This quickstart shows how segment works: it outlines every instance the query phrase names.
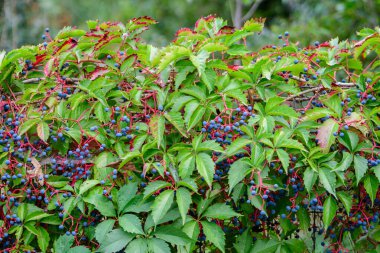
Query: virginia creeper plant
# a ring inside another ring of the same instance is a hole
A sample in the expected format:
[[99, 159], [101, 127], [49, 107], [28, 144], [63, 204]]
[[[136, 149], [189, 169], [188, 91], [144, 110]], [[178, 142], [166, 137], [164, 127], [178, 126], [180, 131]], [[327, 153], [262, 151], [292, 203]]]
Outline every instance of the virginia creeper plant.
[[380, 29], [364, 29], [358, 32], [358, 41], [341, 41], [335, 39], [301, 48], [287, 31], [279, 37], [278, 43], [253, 51], [248, 42], [250, 36], [262, 30], [265, 19], [253, 19], [246, 22], [241, 29], [235, 29], [219, 18], [210, 16], [198, 20], [193, 29], [180, 29], [170, 45], [160, 48], [144, 43], [139, 35], [157, 22], [148, 17], [132, 19], [127, 24], [89, 21], [87, 31], [66, 27], [53, 38], [47, 28], [43, 36], [43, 43], [0, 53], [0, 218], [0, 252], [53, 252], [57, 253], [94, 252], [241, 252], [379, 252], [380, 234], [379, 218], [380, 200], [379, 186], [380, 174], [380, 71]]

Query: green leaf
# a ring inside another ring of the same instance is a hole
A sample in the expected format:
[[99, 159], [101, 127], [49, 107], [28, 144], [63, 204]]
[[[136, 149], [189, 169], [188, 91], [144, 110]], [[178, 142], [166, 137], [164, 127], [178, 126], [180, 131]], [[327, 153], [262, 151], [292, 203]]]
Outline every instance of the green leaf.
[[91, 253], [90, 249], [89, 249], [84, 246], [78, 246], [74, 247], [68, 250], [67, 253]]
[[243, 159], [239, 159], [233, 163], [232, 164], [228, 172], [229, 176], [228, 175], [229, 193], [230, 194], [235, 186], [244, 179], [248, 172], [249, 173], [251, 171], [252, 167], [248, 161]]
[[338, 94], [334, 94], [336, 95], [330, 96], [332, 97], [328, 96], [327, 99], [323, 100], [324, 104], [336, 113], [338, 117], [340, 117], [342, 116], [342, 112], [343, 108], [341, 105], [341, 99], [339, 95]]
[[352, 154], [351, 154], [347, 152], [343, 152], [343, 156], [341, 161], [336, 167], [333, 171], [341, 171], [343, 172], [347, 170], [350, 166], [352, 164], [353, 158]]
[[281, 242], [274, 239], [270, 239], [272, 240], [259, 240], [255, 243], [253, 249], [250, 251], [253, 253], [271, 253], [275, 252], [277, 248], [281, 245]]
[[361, 180], [368, 169], [368, 163], [367, 158], [356, 155], [354, 157], [354, 165], [356, 180], [356, 185], [358, 185], [360, 181]]
[[225, 236], [223, 231], [219, 226], [214, 223], [205, 221], [201, 221], [202, 227], [203, 227], [203, 231], [206, 237], [206, 241], [207, 240], [212, 243], [223, 252], [225, 252]]
[[195, 151], [197, 152], [210, 151], [223, 152], [223, 148], [214, 140], [209, 140], [207, 141], [202, 142], [196, 147]]
[[190, 220], [183, 226], [182, 231], [188, 235], [188, 237], [192, 239], [193, 241], [192, 243], [188, 245], [188, 248], [192, 248], [195, 244], [197, 241], [198, 237], [200, 233], [200, 228], [198, 222], [194, 220]]
[[42, 120], [39, 119], [30, 119], [26, 121], [18, 128], [18, 131], [19, 135], [23, 135], [25, 133], [39, 122]]
[[324, 227], [327, 228], [330, 224], [334, 218], [338, 209], [338, 205], [336, 203], [335, 199], [330, 196], [325, 200], [323, 207], [323, 219]]
[[144, 194], [144, 198], [146, 198], [153, 194], [159, 190], [163, 188], [169, 187], [172, 185], [169, 183], [164, 181], [158, 180], [157, 181], [151, 182], [145, 187]]
[[379, 183], [377, 179], [374, 175], [367, 175], [365, 179], [364, 180], [364, 187], [370, 198], [372, 202], [373, 205], [376, 198], [377, 192], [379, 189]]
[[46, 252], [46, 251], [48, 248], [49, 243], [50, 239], [49, 233], [43, 228], [41, 227], [37, 227], [38, 231], [37, 242], [38, 240], [38, 245], [42, 252]]
[[192, 66], [185, 66], [187, 67], [180, 68], [177, 73], [175, 77], [175, 90], [179, 90], [178, 89], [182, 83], [186, 80], [186, 76], [187, 77], [189, 73], [193, 72], [195, 68]]
[[249, 253], [253, 245], [252, 246], [253, 241], [252, 237], [249, 231], [250, 230], [245, 230], [241, 235], [237, 237], [236, 243], [234, 243], [234, 248], [236, 249], [237, 253]]
[[25, 219], [25, 222], [36, 220], [39, 220], [46, 217], [52, 216], [52, 214], [49, 214], [42, 211], [34, 211], [36, 212], [32, 212], [28, 213], [28, 214]]
[[208, 42], [202, 46], [200, 50], [204, 50], [210, 53], [218, 51], [224, 51], [228, 49], [229, 48], [225, 45], [221, 43], [217, 42]]
[[298, 113], [292, 108], [288, 106], [284, 105], [280, 105], [267, 112], [268, 115], [275, 116], [283, 116], [288, 117], [297, 118], [299, 117], [299, 113]]
[[86, 31], [78, 29], [75, 29], [71, 28], [73, 27], [67, 26], [65, 27], [59, 31], [57, 35], [56, 34], [56, 39], [63, 39], [71, 37], [80, 37], [87, 33], [86, 32]]
[[79, 194], [81, 195], [89, 190], [98, 184], [99, 184], [99, 180], [87, 180], [83, 182], [80, 187]]
[[190, 130], [200, 122], [206, 111], [206, 108], [204, 106], [200, 105], [199, 104], [193, 113], [192, 113], [188, 122], [188, 127], [187, 131], [189, 131]]
[[192, 146], [194, 151], [198, 151], [198, 147], [201, 145], [203, 138], [203, 136], [202, 135], [198, 135], [194, 137], [192, 141]]
[[70, 180], [69, 178], [62, 176], [58, 176], [50, 175], [48, 179], [46, 179], [46, 182], [51, 186], [57, 188], [62, 188], [68, 185], [68, 183]]
[[308, 212], [304, 207], [300, 207], [300, 208], [297, 212], [297, 216], [299, 223], [300, 228], [305, 231], [307, 231], [310, 226], [310, 216]]
[[49, 125], [45, 122], [40, 122], [37, 126], [37, 133], [40, 139], [44, 141], [45, 143], [49, 137]]
[[148, 252], [148, 241], [144, 238], [138, 238], [136, 239], [135, 239], [128, 244], [124, 252], [127, 253], [144, 253]]
[[290, 231], [294, 231], [296, 228], [296, 226], [295, 225], [291, 223], [290, 219], [281, 219], [283, 218], [279, 219], [279, 223], [282, 229], [284, 234], [288, 234]]
[[157, 144], [158, 148], [160, 148], [164, 136], [165, 126], [165, 117], [162, 115], [155, 115], [150, 119], [149, 124], [150, 130], [153, 136], [153, 137], [157, 139]]
[[304, 173], [304, 174], [303, 178], [305, 187], [309, 194], [310, 193], [311, 193], [313, 187], [318, 177], [317, 173], [312, 169], [311, 168], [307, 168]]
[[119, 218], [119, 224], [124, 230], [124, 231], [137, 234], [144, 234], [144, 231], [143, 231], [140, 219], [135, 215], [130, 214], [126, 214], [120, 217]]
[[66, 253], [70, 248], [74, 241], [74, 236], [68, 235], [61, 235], [56, 241], [55, 239], [54, 246], [54, 252], [57, 253]]
[[105, 109], [106, 108], [101, 102], [97, 102], [95, 106], [94, 107], [94, 112], [97, 118], [100, 122], [105, 123], [109, 121], [110, 119], [110, 113], [106, 112]]
[[302, 120], [305, 121], [309, 120], [314, 121], [321, 118], [328, 116], [336, 116], [336, 113], [326, 108], [314, 108], [306, 111], [305, 116]]
[[24, 226], [28, 231], [37, 236], [39, 236], [39, 232], [36, 227], [35, 224], [35, 222], [28, 222], [24, 224]]
[[159, 54], [159, 58], [156, 58], [159, 60], [158, 71], [159, 72], [163, 71], [168, 65], [184, 57], [189, 56], [190, 52], [191, 51], [187, 48], [180, 46], [172, 45], [174, 46], [169, 46], [163, 49], [163, 54]]
[[306, 247], [305, 242], [301, 239], [290, 239], [285, 241], [284, 241], [282, 245], [281, 250], [286, 249], [285, 251], [287, 252], [298, 253], [302, 253], [306, 252]]
[[201, 72], [200, 74], [202, 82], [205, 84], [209, 91], [213, 91], [214, 89], [214, 84], [216, 81], [217, 76], [216, 72], [213, 69], [207, 68], [206, 67], [205, 71]]
[[248, 195], [251, 201], [251, 204], [256, 208], [260, 210], [264, 210], [265, 204], [264, 206], [264, 202], [263, 200], [260, 196], [256, 195], [252, 197], [251, 196], [250, 192], [249, 191]]
[[113, 230], [105, 236], [105, 238], [102, 242], [99, 249], [96, 251], [101, 252], [109, 253], [112, 252], [116, 252], [122, 250], [134, 237], [133, 235], [120, 229], [116, 229], [114, 230]]
[[136, 194], [137, 192], [138, 186], [137, 188], [137, 183], [133, 182], [129, 182], [129, 183], [124, 185], [119, 189], [118, 193], [118, 197], [117, 201], [118, 205], [118, 213], [121, 213], [124, 209], [127, 204], [131, 201]]
[[190, 56], [190, 60], [197, 69], [200, 76], [202, 72], [204, 72], [206, 65], [206, 60], [208, 59], [209, 55], [210, 54], [206, 51], [203, 51], [203, 50], [199, 52], [198, 53], [196, 56], [192, 54]]
[[99, 154], [95, 160], [95, 164], [97, 168], [103, 168], [112, 163], [117, 161], [117, 158], [110, 152], [103, 152]]
[[182, 178], [189, 178], [193, 172], [195, 167], [195, 157], [191, 154], [189, 152], [189, 155], [181, 161], [181, 162], [179, 166], [179, 174], [181, 177]]
[[164, 116], [184, 137], [188, 138], [188, 135], [185, 129], [184, 124], [185, 124], [181, 114], [180, 112], [170, 111], [172, 112], [165, 113]]
[[321, 148], [324, 153], [330, 152], [329, 151], [331, 146], [335, 141], [336, 137], [332, 134], [338, 131], [339, 125], [336, 121], [332, 119], [328, 119], [319, 127], [318, 132], [316, 138], [318, 140], [318, 144]]
[[286, 173], [288, 172], [288, 168], [290, 163], [289, 160], [290, 162], [290, 157], [288, 153], [285, 150], [281, 149], [276, 149], [276, 152], [279, 158], [284, 169], [285, 169]]
[[4, 50], [3, 49], [0, 53], [0, 69], [1, 71], [2, 63], [6, 55], [6, 51]]
[[206, 183], [210, 186], [211, 186], [213, 179], [215, 163], [209, 155], [205, 153], [200, 153], [196, 155], [196, 166], [199, 173], [204, 179]]
[[319, 170], [319, 179], [320, 181], [328, 192], [333, 195], [336, 196], [335, 194], [336, 176], [334, 172], [333, 172], [329, 169], [325, 167], [321, 167]]
[[374, 167], [373, 166], [372, 170], [376, 176], [379, 182], [380, 182], [380, 165], [378, 165]]
[[276, 147], [288, 148], [292, 149], [305, 150], [304, 146], [298, 141], [297, 140], [289, 139], [283, 139], [285, 140], [281, 140], [281, 143]]
[[190, 205], [192, 202], [191, 195], [189, 191], [185, 188], [181, 187], [176, 191], [176, 199], [179, 211], [181, 215], [182, 219], [182, 223], [185, 224], [186, 218]]
[[150, 238], [148, 242], [149, 253], [150, 252], [155, 253], [171, 253], [171, 251], [167, 243], [164, 241], [160, 239], [154, 238]]
[[343, 137], [339, 137], [339, 141], [352, 153], [354, 153], [355, 152], [359, 142], [359, 138], [357, 134], [350, 131], [347, 131]]
[[339, 199], [342, 203], [346, 210], [347, 214], [349, 214], [351, 210], [352, 206], [352, 196], [351, 196], [347, 193], [340, 191], [336, 193], [338, 194], [337, 195]]
[[223, 203], [218, 203], [208, 207], [208, 208], [203, 215], [204, 216], [210, 218], [221, 219], [226, 220], [224, 219], [229, 219], [233, 217], [242, 216], [234, 211], [233, 211], [232, 207]]
[[174, 195], [174, 191], [172, 190], [165, 190], [164, 192], [160, 193], [158, 197], [156, 197], [154, 202], [151, 208], [152, 209], [152, 213], [153, 221], [154, 221], [156, 225], [166, 214], [169, 210], [173, 202]]
[[23, 203], [21, 204], [17, 207], [17, 216], [22, 220], [20, 221], [24, 221], [24, 220], [28, 212], [28, 204]]
[[242, 138], [238, 138], [232, 142], [231, 145], [229, 145], [225, 152], [226, 152], [226, 156], [229, 157], [234, 155], [240, 151], [249, 144], [251, 144], [251, 140], [246, 139]]
[[83, 198], [84, 201], [93, 205], [94, 205], [97, 210], [103, 215], [108, 217], [112, 217], [116, 216], [115, 207], [114, 209], [113, 202], [111, 201], [106, 197], [100, 193], [101, 188], [93, 188], [95, 189], [91, 190], [89, 194]]
[[197, 86], [191, 86], [191, 87], [183, 89], [180, 92], [191, 96], [195, 98], [200, 101], [202, 101], [206, 100], [206, 94], [204, 90], [201, 87]]
[[122, 157], [121, 158], [122, 161], [119, 166], [119, 170], [121, 168], [130, 161], [137, 157], [140, 157], [141, 155], [140, 151], [136, 150], [129, 152]]
[[234, 99], [238, 100], [241, 104], [246, 105], [248, 104], [247, 98], [246, 96], [241, 89], [231, 89], [233, 90], [228, 90], [223, 93], [228, 97], [234, 98]]
[[172, 225], [169, 225], [165, 226], [161, 226], [157, 228], [154, 234], [156, 237], [166, 241], [172, 244], [179, 245], [185, 245], [191, 242], [189, 238], [181, 229], [176, 227]]
[[284, 102], [284, 98], [277, 96], [272, 96], [266, 101], [265, 108], [265, 112], [267, 113], [271, 111], [273, 111], [280, 105]]
[[96, 240], [100, 243], [105, 239], [107, 234], [111, 231], [115, 223], [115, 220], [109, 219], [107, 220], [105, 220], [97, 225], [95, 231], [95, 236]]
[[80, 130], [72, 128], [70, 128], [69, 131], [66, 131], [67, 134], [78, 143], [80, 143], [82, 134], [81, 134]]

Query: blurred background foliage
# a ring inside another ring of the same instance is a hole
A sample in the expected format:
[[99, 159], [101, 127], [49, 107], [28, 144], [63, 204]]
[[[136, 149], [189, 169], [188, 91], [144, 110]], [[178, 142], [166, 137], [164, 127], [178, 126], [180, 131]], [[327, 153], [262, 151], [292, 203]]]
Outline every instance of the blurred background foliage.
[[365, 27], [374, 27], [379, 24], [380, 0], [242, 0], [0, 0], [0, 49], [9, 50], [22, 45], [42, 42], [41, 36], [45, 27], [49, 27], [53, 35], [65, 26], [75, 26], [85, 29], [87, 20], [96, 19], [103, 21], [118, 21], [125, 22], [130, 18], [147, 15], [152, 17], [160, 22], [144, 35], [146, 40], [158, 46], [164, 45], [174, 38], [175, 31], [182, 27], [192, 27], [199, 17], [211, 14], [215, 14], [229, 20], [229, 24], [239, 26], [247, 19], [253, 17], [263, 17], [267, 18], [265, 31], [248, 42], [254, 47], [260, 47], [267, 44], [278, 44], [277, 36], [289, 30], [293, 41], [299, 41], [301, 46], [306, 46], [316, 40], [324, 41], [334, 37], [355, 39], [355, 31]]

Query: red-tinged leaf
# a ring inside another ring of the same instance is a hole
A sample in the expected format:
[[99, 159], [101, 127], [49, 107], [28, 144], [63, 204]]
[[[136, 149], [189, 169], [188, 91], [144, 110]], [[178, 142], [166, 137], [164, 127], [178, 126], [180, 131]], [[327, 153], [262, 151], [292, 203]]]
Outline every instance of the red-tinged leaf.
[[372, 34], [368, 36], [354, 44], [354, 47], [358, 47], [362, 46], [364, 42], [365, 42], [369, 39], [374, 37], [378, 37], [380, 35], [376, 33], [375, 33], [373, 34]]
[[110, 71], [108, 70], [110, 69], [98, 69], [93, 72], [92, 73], [90, 77], [90, 80], [94, 80], [100, 76], [102, 76]]
[[49, 137], [49, 125], [45, 122], [40, 122], [37, 126], [37, 133], [40, 139], [44, 141], [45, 143]]
[[215, 15], [209, 15], [205, 17], [203, 17], [197, 20], [195, 26], [196, 30], [201, 29], [203, 29], [205, 24], [206, 23], [207, 23], [215, 19], [216, 18]]
[[45, 61], [46, 54], [42, 54], [44, 55], [38, 55], [36, 56], [36, 60], [33, 64], [33, 66], [35, 66], [42, 62], [44, 59]]
[[157, 139], [157, 144], [159, 148], [161, 144], [163, 139], [165, 128], [165, 117], [162, 115], [156, 115], [152, 117], [149, 123], [149, 127], [152, 135]]
[[235, 30], [235, 28], [231, 26], [224, 26], [218, 31], [217, 35], [228, 34], [232, 34]]
[[352, 127], [358, 129], [365, 137], [370, 131], [370, 129], [367, 123], [365, 118], [361, 113], [353, 112], [352, 113], [352, 114], [344, 119], [344, 121]]
[[327, 119], [321, 126], [318, 130], [318, 132], [316, 138], [318, 140], [318, 144], [324, 152], [328, 152], [336, 137], [332, 134], [338, 131], [339, 125], [336, 121], [332, 119]]
[[132, 21], [133, 23], [138, 24], [142, 24], [146, 25], [157, 24], [158, 22], [154, 19], [152, 17], [146, 16], [142, 16], [144, 17], [133, 18]]
[[237, 65], [228, 65], [228, 68], [234, 71], [236, 71], [244, 67]]
[[[58, 52], [59, 52], [64, 49], [64, 50], [68, 51], [77, 45], [77, 41], [75, 39], [71, 38], [67, 40], [60, 46], [60, 47], [55, 50], [54, 54], [58, 54]], [[69, 45], [69, 47], [65, 47], [68, 45]]]
[[46, 76], [50, 76], [50, 75], [52, 71], [52, 70], [55, 60], [54, 56], [53, 58], [52, 58], [45, 64], [44, 69], [44, 75]]
[[140, 29], [140, 31], [147, 30], [149, 26], [153, 24], [157, 24], [157, 21], [150, 17], [146, 16], [143, 17], [135, 18], [130, 21], [128, 29], [131, 31], [136, 31], [134, 30]]
[[178, 44], [178, 43], [182, 43], [184, 41], [200, 40], [204, 40], [205, 38], [205, 36], [201, 34], [197, 33], [192, 30], [188, 28], [181, 28], [176, 34], [176, 36], [174, 40], [172, 41], [174, 42]]
[[266, 19], [264, 18], [255, 18], [253, 19], [247, 20], [243, 26], [243, 30], [250, 32], [258, 32], [262, 31], [264, 24]]
[[175, 37], [185, 37], [190, 36], [196, 34], [196, 32], [195, 32], [189, 28], [182, 28], [180, 29], [176, 32]]

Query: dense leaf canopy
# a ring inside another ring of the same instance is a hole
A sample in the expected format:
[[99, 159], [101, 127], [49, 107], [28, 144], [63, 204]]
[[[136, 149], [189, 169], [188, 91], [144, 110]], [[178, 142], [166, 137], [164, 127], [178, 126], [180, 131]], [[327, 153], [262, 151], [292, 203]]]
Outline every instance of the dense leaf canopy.
[[0, 55], [0, 127], [0, 250], [7, 252], [195, 252], [368, 252], [379, 250], [380, 234], [379, 218], [380, 142], [379, 94], [380, 86], [380, 30], [364, 29], [359, 32], [360, 41], [339, 41], [335, 39], [303, 48], [292, 42], [289, 32], [279, 36], [282, 46], [269, 45], [255, 52], [245, 44], [246, 38], [262, 31], [265, 19], [249, 19], [241, 29], [235, 29], [218, 17], [210, 16], [198, 20], [193, 29], [180, 29], [172, 43], [165, 47], [157, 48], [142, 41], [139, 35], [156, 21], [148, 17], [136, 18], [125, 24], [119, 23], [88, 21], [88, 31], [65, 27], [53, 39], [47, 29], [45, 43], [35, 46], [26, 46]]

